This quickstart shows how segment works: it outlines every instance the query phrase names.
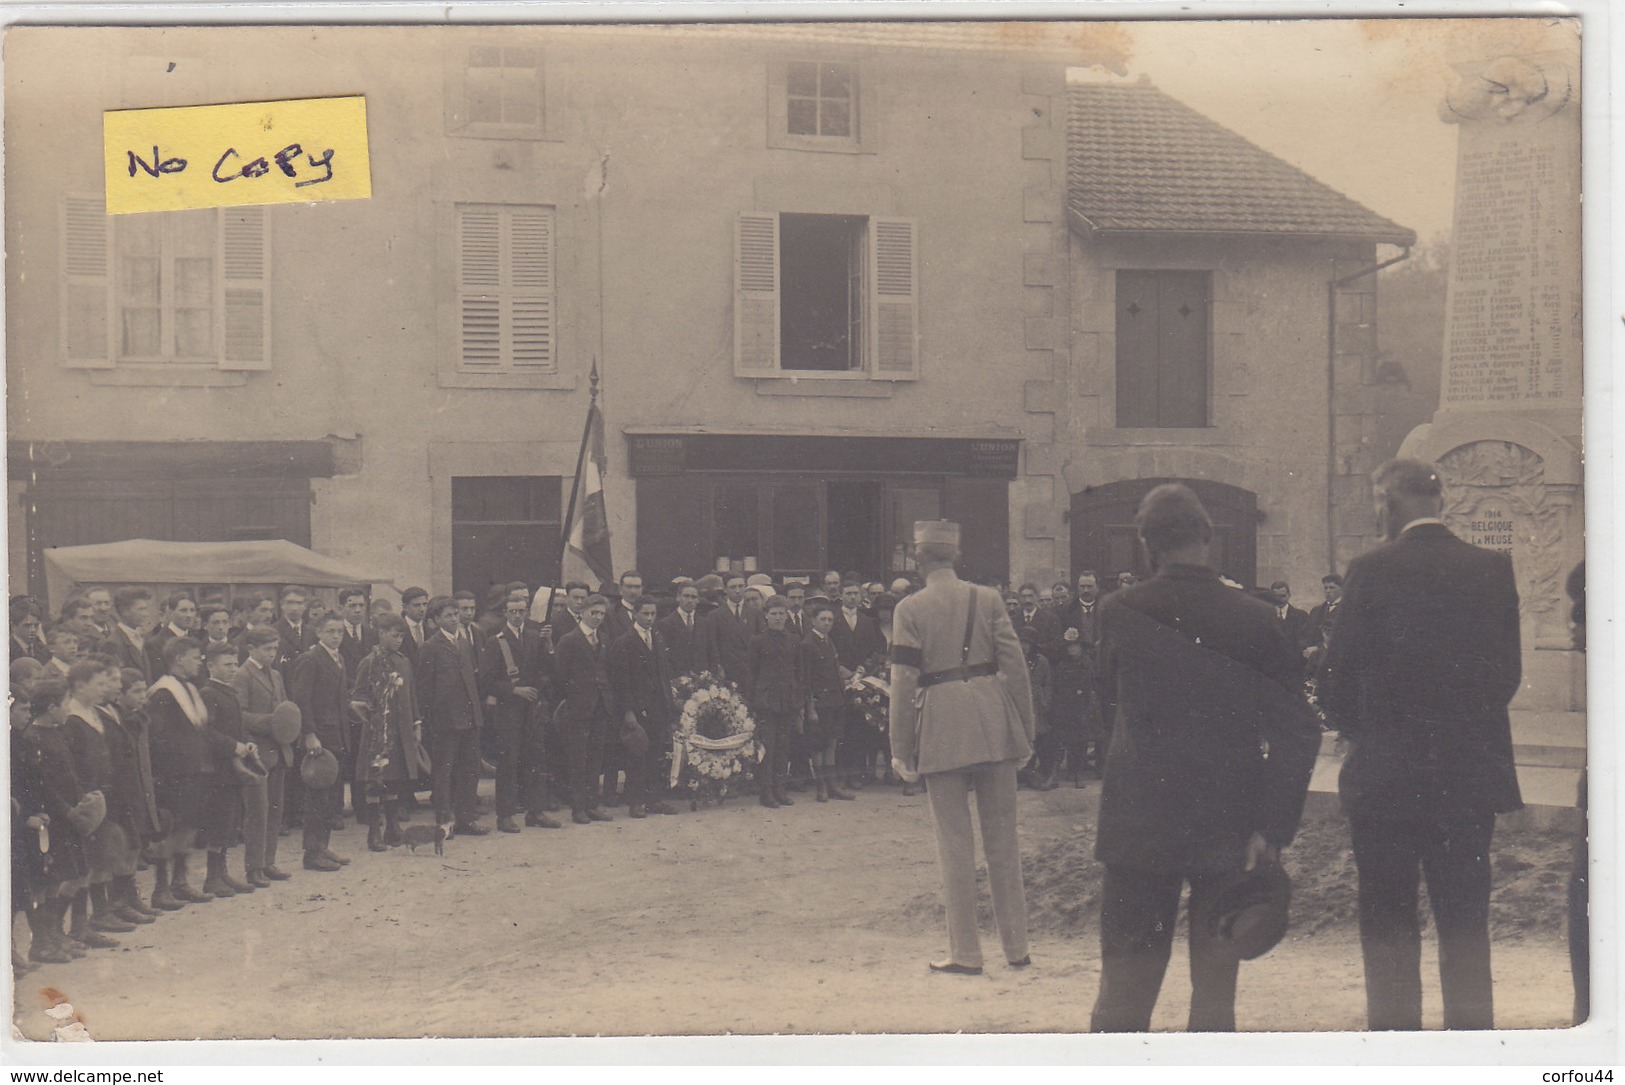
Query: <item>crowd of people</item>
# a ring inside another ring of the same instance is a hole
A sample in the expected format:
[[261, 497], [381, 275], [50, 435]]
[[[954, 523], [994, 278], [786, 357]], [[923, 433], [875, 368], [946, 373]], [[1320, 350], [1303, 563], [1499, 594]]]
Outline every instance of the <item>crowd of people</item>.
[[[10, 601], [14, 908], [29, 915], [34, 962], [64, 961], [183, 907], [254, 891], [294, 876], [285, 855], [297, 840], [303, 870], [330, 874], [350, 862], [331, 847], [347, 811], [365, 826], [372, 851], [398, 846], [426, 797], [435, 836], [484, 835], [478, 779], [494, 776], [495, 828], [504, 833], [607, 821], [619, 805], [634, 819], [679, 812], [670, 761], [679, 705], [673, 683], [686, 675], [733, 686], [750, 710], [761, 755], [747, 787], [763, 807], [791, 806], [796, 792], [819, 801], [850, 801], [866, 786], [915, 787], [892, 772], [884, 703], [865, 712], [855, 694], [864, 678], [886, 680], [896, 602], [922, 586], [917, 575], [886, 584], [839, 572], [776, 581], [764, 573], [681, 577], [648, 593], [637, 571], [596, 590], [579, 581], [537, 592], [518, 582], [440, 596], [409, 587], [396, 606], [361, 587], [340, 590], [330, 611], [316, 590], [290, 584], [275, 592], [158, 594], [141, 586], [82, 588], [48, 621], [38, 600], [20, 595]], [[1087, 573], [1074, 600], [1064, 583], [1040, 602], [1030, 584], [1010, 595], [1010, 613], [1043, 692], [1039, 749], [1023, 782], [1049, 788], [1066, 765], [1079, 787], [1086, 767], [1099, 774], [1104, 733], [1090, 683], [1096, 577]]]
[[[1488, 936], [1489, 848], [1496, 814], [1520, 806], [1506, 707], [1519, 683], [1518, 599], [1508, 559], [1457, 540], [1440, 521], [1441, 481], [1428, 465], [1396, 460], [1373, 477], [1386, 544], [1352, 563], [1349, 584], [1329, 573], [1314, 612], [1294, 608], [1287, 583], [1246, 591], [1210, 567], [1211, 519], [1188, 488], [1160, 485], [1143, 501], [1136, 522], [1152, 579], [1081, 572], [1072, 584], [967, 587], [957, 580], [958, 525], [916, 524], [921, 573], [885, 585], [833, 570], [816, 579], [737, 573], [678, 578], [649, 592], [635, 570], [596, 590], [581, 582], [539, 592], [520, 582], [443, 596], [409, 587], [396, 607], [359, 587], [341, 590], [331, 612], [304, 586], [246, 596], [236, 608], [176, 590], [161, 602], [148, 587], [91, 588], [68, 600], [47, 629], [35, 599], [11, 599], [13, 908], [28, 913], [32, 962], [69, 961], [166, 912], [261, 889], [293, 876], [278, 865], [279, 838], [298, 831], [304, 871], [334, 873], [350, 861], [330, 848], [347, 802], [375, 852], [426, 838], [409, 822], [427, 791], [434, 816], [426, 839], [484, 834], [478, 780], [493, 775], [497, 831], [604, 823], [622, 803], [632, 819], [678, 814], [684, 690], [731, 686], [753, 719], [749, 788], [764, 808], [853, 799], [865, 785], [925, 783], [943, 868], [951, 951], [936, 972], [981, 973], [969, 796], [975, 794], [1002, 944], [1011, 967], [1028, 966], [1015, 789], [1103, 779], [1095, 857], [1102, 863], [1102, 981], [1091, 1024], [1096, 1031], [1146, 1030], [1159, 993], [1183, 886], [1191, 887], [1191, 1029], [1232, 1030], [1238, 961], [1267, 950], [1286, 927], [1281, 851], [1294, 837], [1323, 727], [1348, 742], [1340, 789], [1351, 820], [1371, 1028], [1420, 1028], [1418, 882], [1424, 871], [1439, 931], [1446, 1028], [1493, 1028]], [[205, 877], [191, 884], [199, 849]]]

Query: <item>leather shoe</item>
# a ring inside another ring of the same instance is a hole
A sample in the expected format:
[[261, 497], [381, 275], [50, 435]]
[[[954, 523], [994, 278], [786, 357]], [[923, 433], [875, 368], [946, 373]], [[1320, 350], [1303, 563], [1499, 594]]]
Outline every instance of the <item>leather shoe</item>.
[[267, 879], [271, 881], [281, 881], [290, 879], [292, 877], [289, 873], [282, 871], [274, 865], [268, 865], [261, 870], [261, 874]]
[[212, 894], [192, 888], [188, 883], [171, 883], [170, 892], [175, 899], [187, 903], [203, 903], [212, 901], [216, 898]]
[[647, 809], [650, 813], [662, 815], [676, 815], [678, 812], [676, 808], [665, 802], [660, 801], [652, 804], [648, 805]]
[[185, 907], [185, 902], [173, 896], [170, 887], [166, 885], [155, 889], [151, 899], [153, 907], [162, 911], [170, 912], [180, 910]]
[[88, 926], [75, 934], [69, 936], [87, 948], [117, 948], [120, 944], [117, 940], [100, 933]]
[[248, 871], [248, 881], [256, 888], [266, 888], [270, 887], [271, 883], [262, 870]]
[[855, 796], [847, 792], [840, 790], [832, 781], [828, 786], [828, 794], [831, 799], [846, 801], [851, 801], [855, 800]]
[[491, 831], [486, 827], [474, 822], [456, 822], [454, 826], [454, 833], [458, 835], [479, 836], [486, 835]]
[[1032, 964], [1030, 954], [1024, 956], [1018, 960], [1008, 962], [1010, 967], [1016, 969], [1022, 969], [1030, 966]]
[[328, 861], [335, 863], [340, 866], [347, 866], [350, 862], [349, 858], [337, 854], [328, 849], [324, 849], [321, 853]]
[[775, 791], [773, 796], [778, 805], [783, 806], [789, 806], [794, 805], [793, 800], [783, 791]]
[[634, 819], [645, 819], [648, 815], [644, 805], [635, 803], [630, 806], [628, 813], [630, 817]]
[[929, 969], [933, 972], [960, 975], [980, 975], [984, 972], [981, 966], [969, 966], [950, 961], [943, 962], [929, 962]]
[[74, 959], [64, 948], [56, 944], [50, 943], [44, 938], [38, 938], [30, 948], [28, 958], [32, 963], [67, 963]]
[[763, 791], [759, 797], [759, 804], [765, 808], [776, 809], [780, 806], [771, 793]]
[[500, 832], [516, 834], [522, 832], [519, 826], [510, 815], [498, 818], [497, 824], [497, 828]]
[[312, 853], [305, 856], [303, 864], [305, 870], [325, 872], [333, 872], [340, 869], [340, 865], [320, 853]]
[[143, 925], [155, 922], [155, 915], [139, 911], [128, 905], [120, 905], [113, 908], [114, 914], [129, 923]]
[[572, 813], [572, 822], [579, 825], [591, 824], [593, 820], [587, 813], [578, 811]]
[[595, 807], [587, 810], [587, 816], [590, 820], [600, 822], [609, 822], [613, 820], [612, 816], [600, 808]]
[[555, 829], [562, 828], [562, 824], [557, 820], [544, 814], [530, 813], [525, 817], [525, 825], [529, 827], [537, 827], [549, 829]]
[[118, 917], [109, 909], [91, 918], [88, 924], [90, 929], [105, 933], [131, 933], [136, 929], [136, 925]]

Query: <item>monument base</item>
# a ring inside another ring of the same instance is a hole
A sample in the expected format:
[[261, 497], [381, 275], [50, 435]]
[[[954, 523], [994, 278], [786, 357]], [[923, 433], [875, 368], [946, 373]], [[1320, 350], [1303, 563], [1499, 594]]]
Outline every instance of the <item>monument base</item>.
[[1520, 690], [1510, 706], [1513, 711], [1553, 711], [1584, 712], [1586, 707], [1586, 654], [1569, 647], [1547, 647], [1538, 645], [1524, 648]]

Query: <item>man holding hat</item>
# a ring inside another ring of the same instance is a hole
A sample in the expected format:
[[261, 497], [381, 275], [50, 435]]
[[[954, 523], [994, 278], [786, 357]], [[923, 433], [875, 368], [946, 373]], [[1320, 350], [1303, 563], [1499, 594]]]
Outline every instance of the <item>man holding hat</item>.
[[1094, 853], [1105, 866], [1101, 918], [1102, 977], [1090, 1027], [1095, 1032], [1147, 1031], [1168, 961], [1183, 885], [1190, 882], [1192, 999], [1187, 1027], [1192, 1031], [1233, 1031], [1238, 960], [1267, 950], [1236, 929], [1261, 926], [1247, 915], [1253, 877], [1262, 881], [1263, 900], [1279, 899], [1278, 855], [1296, 832], [1321, 736], [1299, 689], [1300, 666], [1267, 604], [1226, 587], [1208, 561], [1213, 524], [1195, 493], [1182, 484], [1162, 484], [1149, 491], [1137, 511], [1136, 526], [1155, 576], [1108, 596], [1099, 605], [1099, 666], [1095, 691], [1112, 721]]
[[909, 783], [925, 778], [944, 881], [950, 948], [949, 959], [930, 963], [933, 972], [980, 975], [983, 964], [976, 915], [976, 868], [969, 798], [975, 792], [995, 916], [1006, 960], [1015, 968], [1030, 964], [1017, 823], [1017, 769], [1032, 756], [1035, 722], [1028, 672], [1016, 634], [996, 591], [962, 582], [953, 569], [959, 558], [960, 525], [947, 521], [922, 521], [914, 529], [916, 557], [926, 585], [897, 604], [893, 626], [890, 733], [894, 769]]
[[1488, 923], [1491, 888], [1490, 847], [1497, 814], [1522, 808], [1507, 707], [1520, 685], [1521, 661], [1518, 596], [1510, 557], [1459, 540], [1442, 522], [1442, 483], [1430, 464], [1394, 459], [1372, 474], [1374, 508], [1387, 543], [1351, 561], [1318, 692], [1329, 720], [1351, 745], [1338, 781], [1342, 808], [1349, 818], [1359, 889], [1359, 913], [1370, 1029], [1418, 1030], [1422, 1027], [1418, 885], [1424, 871], [1437, 937], [1445, 1029], [1493, 1029], [1492, 973]]
[[244, 639], [248, 657], [230, 680], [239, 701], [244, 725], [253, 738], [261, 761], [267, 770], [266, 792], [267, 808], [263, 849], [264, 865], [257, 871], [267, 881], [285, 880], [291, 876], [276, 866], [277, 852], [288, 773], [294, 764], [292, 742], [299, 737], [302, 723], [298, 708], [288, 698], [283, 677], [274, 665], [282, 651], [280, 636], [274, 628], [261, 627], [246, 632]]

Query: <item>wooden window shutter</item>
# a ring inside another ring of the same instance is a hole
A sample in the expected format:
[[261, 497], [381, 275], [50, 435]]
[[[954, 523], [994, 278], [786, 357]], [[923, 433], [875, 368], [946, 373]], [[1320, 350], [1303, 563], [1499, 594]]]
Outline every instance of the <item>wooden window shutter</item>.
[[498, 371], [502, 366], [501, 241], [502, 224], [499, 210], [491, 207], [460, 207], [458, 217], [458, 297], [460, 366], [475, 371]]
[[269, 263], [267, 217], [263, 207], [221, 208], [219, 252], [220, 326], [222, 339], [220, 368], [230, 370], [268, 370], [271, 366], [270, 344]]
[[913, 220], [877, 217], [870, 220], [871, 313], [869, 355], [874, 361], [872, 377], [885, 380], [913, 380], [919, 377], [916, 226]]
[[458, 305], [460, 369], [471, 372], [550, 372], [556, 370], [555, 209], [548, 206], [463, 205], [458, 208]]
[[69, 197], [64, 201], [62, 224], [62, 270], [59, 311], [61, 355], [64, 366], [83, 368], [113, 368], [112, 340], [110, 222], [101, 199]]
[[524, 371], [551, 371], [555, 366], [553, 253], [554, 249], [554, 212], [552, 207], [533, 206], [508, 209], [508, 278], [511, 291], [506, 323], [506, 355], [514, 369]]
[[744, 212], [739, 215], [736, 228], [736, 287], [734, 321], [735, 325], [735, 375], [746, 377], [772, 375], [778, 373], [780, 358], [779, 255], [779, 222], [777, 213]]

